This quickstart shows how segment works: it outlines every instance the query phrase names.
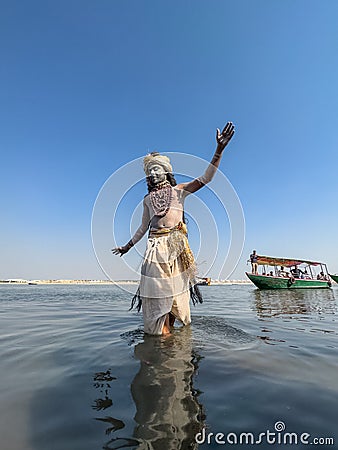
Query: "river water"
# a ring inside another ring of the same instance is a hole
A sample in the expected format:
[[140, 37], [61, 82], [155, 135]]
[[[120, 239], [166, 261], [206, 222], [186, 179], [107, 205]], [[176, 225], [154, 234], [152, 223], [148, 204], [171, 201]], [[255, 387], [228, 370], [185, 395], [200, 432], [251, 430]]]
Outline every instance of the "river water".
[[320, 448], [338, 448], [338, 326], [337, 317], [338, 286], [328, 290], [260, 291], [249, 285], [216, 286], [202, 287], [205, 303], [192, 308], [192, 325], [177, 329], [167, 338], [144, 336], [142, 329], [142, 315], [128, 311], [131, 294], [116, 286], [1, 285], [0, 290], [0, 316], [1, 404], [0, 450], [84, 450], [128, 448], [132, 449], [255, 448], [304, 448], [321, 442]]

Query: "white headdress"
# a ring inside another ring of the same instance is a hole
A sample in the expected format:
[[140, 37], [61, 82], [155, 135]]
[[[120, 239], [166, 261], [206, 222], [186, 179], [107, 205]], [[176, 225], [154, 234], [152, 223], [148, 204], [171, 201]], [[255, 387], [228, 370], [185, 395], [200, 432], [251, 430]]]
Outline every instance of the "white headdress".
[[166, 172], [172, 173], [173, 170], [171, 165], [170, 160], [168, 157], [157, 152], [152, 152], [144, 157], [143, 162], [143, 164], [144, 170], [147, 176], [149, 176], [149, 170], [150, 166], [154, 164], [158, 164], [162, 166]]

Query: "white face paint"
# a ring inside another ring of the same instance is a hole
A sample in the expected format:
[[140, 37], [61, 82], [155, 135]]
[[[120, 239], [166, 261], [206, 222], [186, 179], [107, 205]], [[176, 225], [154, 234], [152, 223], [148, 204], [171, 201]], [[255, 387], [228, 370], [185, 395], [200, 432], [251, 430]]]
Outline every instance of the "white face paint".
[[150, 165], [148, 169], [148, 172], [151, 182], [155, 185], [162, 182], [166, 180], [166, 176], [167, 172], [164, 169], [160, 164], [155, 163], [155, 164]]

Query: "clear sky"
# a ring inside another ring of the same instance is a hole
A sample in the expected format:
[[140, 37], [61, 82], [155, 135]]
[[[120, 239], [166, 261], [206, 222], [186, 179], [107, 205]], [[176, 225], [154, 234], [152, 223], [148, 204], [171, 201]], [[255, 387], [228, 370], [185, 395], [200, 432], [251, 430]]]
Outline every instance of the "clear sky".
[[[158, 1], [128, 0], [28, 1], [2, 0], [0, 4], [0, 31], [1, 63], [0, 75], [1, 223], [1, 247], [0, 278], [105, 278], [93, 253], [91, 238], [91, 218], [94, 202], [103, 184], [121, 166], [153, 150], [188, 153], [209, 160], [215, 148], [215, 129], [231, 119], [236, 125], [236, 135], [224, 154], [221, 168], [240, 198], [246, 222], [246, 236], [243, 254], [231, 278], [244, 278], [247, 257], [253, 248], [265, 255], [303, 258], [326, 261], [333, 273], [338, 271], [337, 225], [338, 139], [338, 2], [334, 0], [213, 0]], [[125, 201], [120, 226], [127, 230], [134, 205]], [[225, 221], [219, 224], [219, 233], [229, 234]], [[200, 191], [199, 198], [212, 202], [208, 193]], [[146, 191], [145, 184], [140, 183], [140, 202]], [[190, 235], [194, 245], [194, 226]]]

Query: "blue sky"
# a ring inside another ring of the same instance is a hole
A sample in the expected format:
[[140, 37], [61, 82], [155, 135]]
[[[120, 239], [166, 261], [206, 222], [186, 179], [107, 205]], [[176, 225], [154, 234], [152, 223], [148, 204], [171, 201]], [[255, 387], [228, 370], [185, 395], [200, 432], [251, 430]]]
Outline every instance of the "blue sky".
[[[338, 272], [337, 244], [338, 90], [338, 3], [334, 0], [176, 1], [39, 1], [21, 2], [1, 1], [0, 26], [1, 65], [0, 73], [1, 225], [0, 278], [104, 278], [92, 248], [90, 228], [93, 205], [104, 182], [120, 167], [150, 150], [187, 153], [209, 160], [213, 155], [215, 129], [231, 119], [236, 125], [236, 134], [223, 157], [221, 168], [237, 192], [243, 207], [246, 224], [246, 237], [243, 254], [232, 278], [243, 278], [248, 255], [254, 247], [261, 254], [327, 261], [332, 272]], [[125, 204], [120, 227], [127, 227], [128, 204]], [[201, 197], [207, 203], [211, 197], [201, 191]]]

